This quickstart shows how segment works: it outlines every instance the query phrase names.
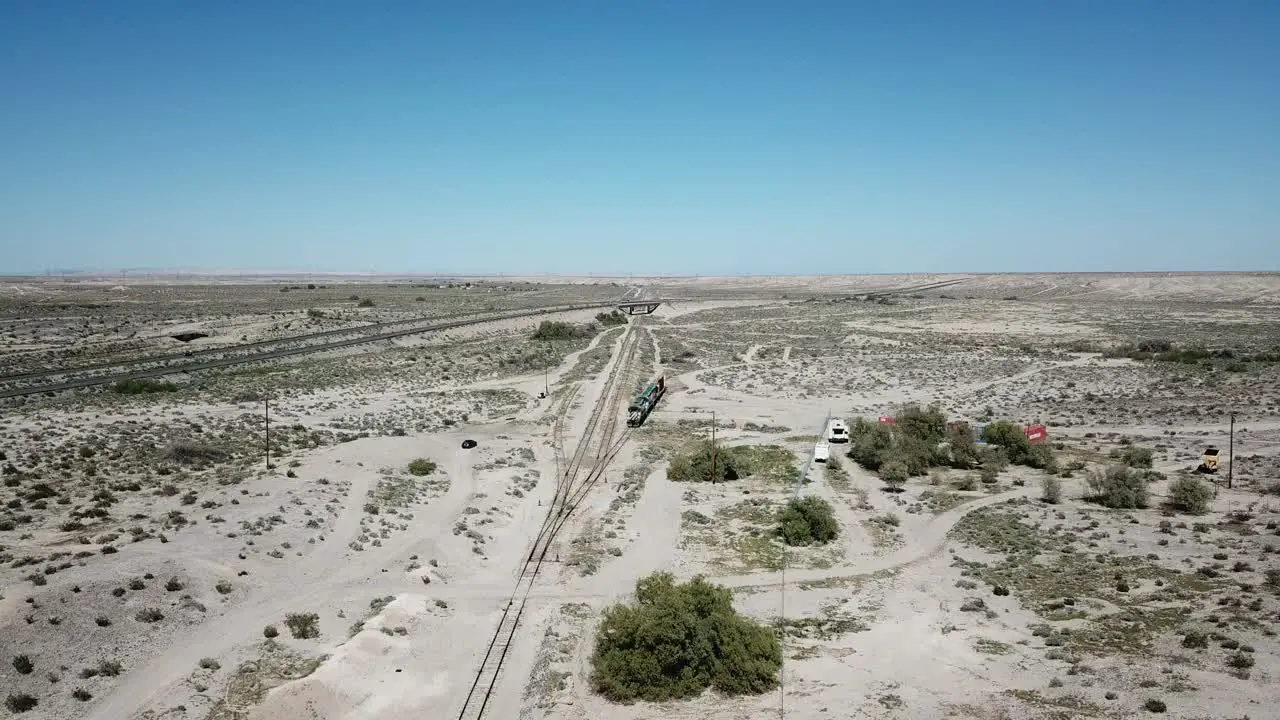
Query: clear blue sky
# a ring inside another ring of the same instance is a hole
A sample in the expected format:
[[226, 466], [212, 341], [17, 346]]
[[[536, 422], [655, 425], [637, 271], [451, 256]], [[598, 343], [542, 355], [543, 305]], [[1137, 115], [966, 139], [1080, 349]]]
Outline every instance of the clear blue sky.
[[895, 2], [275, 2], [0, 1], [0, 273], [65, 268], [178, 267], [424, 272], [751, 274], [929, 271], [1280, 270], [1280, 1], [1070, 0]]

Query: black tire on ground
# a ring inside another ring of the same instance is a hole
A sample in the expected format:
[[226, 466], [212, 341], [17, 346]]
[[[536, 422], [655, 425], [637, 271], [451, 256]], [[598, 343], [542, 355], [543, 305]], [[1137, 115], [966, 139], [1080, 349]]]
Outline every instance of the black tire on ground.
[[466, 439], [461, 444], [462, 449], [469, 449], [473, 448], [477, 446], [477, 441], [470, 439]]

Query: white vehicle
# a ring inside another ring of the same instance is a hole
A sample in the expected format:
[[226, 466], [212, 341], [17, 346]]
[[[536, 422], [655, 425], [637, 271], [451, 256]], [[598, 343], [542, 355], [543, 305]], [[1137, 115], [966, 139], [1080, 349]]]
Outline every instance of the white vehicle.
[[836, 418], [831, 420], [828, 426], [827, 437], [827, 441], [838, 443], [848, 442], [850, 438], [847, 425], [843, 419]]
[[818, 462], [826, 463], [829, 457], [829, 445], [825, 442], [819, 442], [815, 444], [814, 453], [814, 460]]

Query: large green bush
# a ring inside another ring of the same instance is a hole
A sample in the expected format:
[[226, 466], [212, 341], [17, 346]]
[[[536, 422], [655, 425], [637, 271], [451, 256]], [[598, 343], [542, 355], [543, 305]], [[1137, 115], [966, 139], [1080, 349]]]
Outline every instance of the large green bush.
[[684, 452], [672, 458], [667, 469], [667, 479], [679, 482], [719, 482], [735, 480], [747, 474], [740, 471], [740, 460], [732, 449], [713, 445], [710, 441], [699, 441]]
[[636, 582], [634, 605], [618, 604], [606, 609], [598, 634], [592, 659], [591, 684], [596, 693], [616, 702], [650, 701], [656, 702], [695, 697], [711, 687], [726, 695], [760, 694], [776, 688], [782, 661], [781, 648], [773, 631], [738, 615], [732, 605], [732, 591], [697, 577], [686, 583], [676, 583], [672, 574], [661, 571]]
[[916, 405], [907, 405], [899, 411], [893, 424], [875, 422], [859, 417], [851, 427], [849, 457], [868, 470], [878, 471], [887, 484], [899, 485], [905, 482], [904, 469], [907, 477], [925, 475], [934, 467], [969, 469], [980, 466], [989, 472], [999, 472], [1010, 462], [1053, 472], [1057, 472], [1057, 463], [1051, 448], [1048, 444], [1032, 444], [1026, 437], [1022, 427], [1007, 421], [998, 421], [985, 426], [982, 437], [988, 446], [979, 449], [972, 427], [965, 423], [949, 424], [943, 411], [936, 406], [922, 408]]
[[829, 543], [838, 536], [839, 528], [832, 506], [824, 499], [814, 496], [807, 496], [799, 499], [792, 499], [783, 509], [779, 511], [777, 533], [787, 545], [800, 546]]
[[986, 425], [983, 429], [983, 440], [989, 444], [1003, 449], [1010, 463], [1053, 472], [1057, 472], [1057, 463], [1051, 447], [1044, 443], [1034, 444], [1025, 436], [1024, 428], [1011, 422], [1002, 420]]
[[531, 336], [533, 340], [549, 341], [569, 340], [593, 336], [595, 332], [594, 326], [580, 326], [561, 321], [543, 320]]
[[1094, 471], [1088, 476], [1088, 484], [1093, 494], [1090, 499], [1109, 508], [1118, 509], [1136, 509], [1149, 507], [1149, 492], [1145, 474], [1134, 470], [1124, 465], [1112, 465], [1102, 472]]
[[722, 482], [752, 476], [790, 486], [801, 479], [795, 454], [786, 448], [776, 445], [714, 445], [714, 474], [712, 468], [713, 446], [710, 441], [700, 440], [690, 444], [685, 451], [672, 458], [667, 470], [668, 479], [679, 482]]
[[1190, 476], [1181, 476], [1171, 482], [1168, 495], [1168, 504], [1174, 508], [1190, 514], [1202, 514], [1208, 511], [1213, 499], [1213, 489], [1206, 483], [1197, 478]]
[[178, 390], [178, 386], [172, 382], [144, 378], [140, 379], [126, 379], [118, 381], [112, 386], [112, 390], [119, 394], [132, 395], [165, 392], [174, 392]]
[[407, 470], [411, 475], [420, 476], [430, 475], [436, 471], [438, 466], [435, 462], [424, 458], [418, 458], [411, 461], [407, 466]]
[[610, 313], [600, 313], [595, 316], [596, 321], [601, 325], [606, 327], [624, 325], [628, 323], [627, 316], [616, 309]]
[[1152, 449], [1133, 445], [1126, 445], [1112, 453], [1113, 457], [1117, 458], [1124, 464], [1130, 467], [1137, 468], [1152, 468], [1153, 464], [1154, 453]]

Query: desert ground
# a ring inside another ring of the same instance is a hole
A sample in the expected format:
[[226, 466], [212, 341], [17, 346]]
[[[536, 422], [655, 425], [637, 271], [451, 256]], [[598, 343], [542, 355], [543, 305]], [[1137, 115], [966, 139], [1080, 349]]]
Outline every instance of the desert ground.
[[[371, 719], [480, 717], [507, 720], [1070, 718], [1158, 717], [1229, 720], [1280, 718], [1280, 273], [1245, 274], [860, 276], [723, 278], [3, 278], [0, 290], [0, 391], [164, 366], [161, 355], [234, 356], [245, 342], [305, 347], [319, 331], [355, 335], [388, 324], [594, 302], [602, 307], [506, 319], [271, 359], [70, 390], [29, 392], [0, 400], [0, 717], [76, 719]], [[637, 580], [660, 570], [730, 588], [735, 611], [770, 631], [782, 648], [778, 679], [763, 693], [704, 692], [665, 701], [613, 702], [592, 681], [605, 609], [632, 601]], [[1046, 425], [1054, 466], [931, 467], [896, 485], [846, 455], [852, 444], [831, 444], [830, 462], [812, 460], [829, 418], [893, 418], [911, 406], [935, 406], [952, 421]], [[789, 500], [814, 497], [830, 504], [839, 534], [824, 543], [788, 545], [774, 529]], [[726, 456], [746, 458], [739, 478], [715, 483], [672, 480], [667, 471], [711, 437]], [[1211, 444], [1223, 450], [1206, 507], [1189, 511], [1174, 492]], [[1140, 479], [1150, 496], [1142, 507], [1108, 508], [1094, 484], [1113, 469]], [[668, 391], [640, 428], [622, 424], [630, 397], [661, 375]], [[553, 536], [539, 533], [567, 481], [582, 489]], [[619, 321], [607, 305], [618, 299], [663, 298], [656, 312]], [[514, 627], [497, 668], [485, 655], [502, 627]], [[526, 575], [531, 548], [547, 550], [536, 578]], [[512, 604], [523, 608], [517, 625], [503, 618]]]

